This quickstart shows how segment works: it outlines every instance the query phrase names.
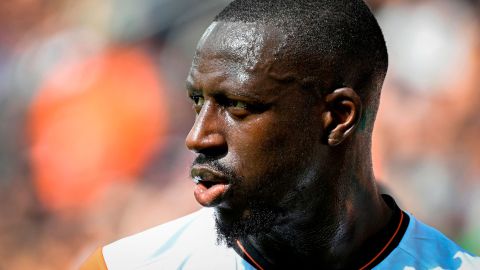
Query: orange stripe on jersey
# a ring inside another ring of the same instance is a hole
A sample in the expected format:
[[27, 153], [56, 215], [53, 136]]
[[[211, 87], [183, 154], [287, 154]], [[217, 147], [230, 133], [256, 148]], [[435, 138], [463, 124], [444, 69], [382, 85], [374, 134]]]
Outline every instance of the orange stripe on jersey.
[[264, 270], [252, 257], [246, 250], [240, 242], [238, 239], [237, 242], [236, 240], [238, 246], [245, 255], [254, 263], [256, 268], [260, 270]]
[[98, 248], [83, 264], [80, 268], [80, 270], [108, 270], [102, 253], [102, 248]]
[[403, 219], [404, 215], [403, 216], [403, 211], [400, 211], [401, 215], [399, 224], [398, 225], [396, 230], [390, 239], [387, 243], [377, 255], [365, 265], [361, 268], [360, 269], [360, 270], [364, 270], [365, 269], [379, 257], [387, 248], [393, 240], [399, 231], [402, 224]]

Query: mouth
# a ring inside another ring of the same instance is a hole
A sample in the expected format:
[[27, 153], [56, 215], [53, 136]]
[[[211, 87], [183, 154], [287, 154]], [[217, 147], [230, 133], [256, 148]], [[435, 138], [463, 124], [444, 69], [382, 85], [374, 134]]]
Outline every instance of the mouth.
[[210, 207], [217, 205], [221, 202], [221, 200], [228, 189], [230, 185], [226, 177], [222, 174], [216, 171], [206, 167], [193, 166], [191, 173], [193, 182], [196, 184], [194, 190], [194, 195], [197, 202], [203, 206]]

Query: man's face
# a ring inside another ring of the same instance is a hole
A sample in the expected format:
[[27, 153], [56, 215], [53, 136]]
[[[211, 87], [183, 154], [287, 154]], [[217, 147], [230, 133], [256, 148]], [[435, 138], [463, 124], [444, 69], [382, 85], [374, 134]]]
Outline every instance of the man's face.
[[197, 183], [194, 193], [196, 199], [202, 206], [217, 206], [219, 222], [232, 223], [268, 216], [272, 216], [263, 225], [267, 226], [285, 212], [286, 208], [311, 204], [318, 200], [319, 192], [311, 192], [315, 185], [313, 179], [317, 178], [324, 165], [321, 161], [325, 151], [322, 150], [320, 121], [322, 106], [309, 92], [302, 89], [288, 76], [295, 75], [295, 70], [278, 59], [284, 37], [275, 28], [256, 23], [236, 23], [218, 22], [211, 25], [200, 41], [187, 81], [188, 92], [197, 115], [195, 122], [186, 140], [187, 147], [199, 154], [192, 167], [192, 177]]

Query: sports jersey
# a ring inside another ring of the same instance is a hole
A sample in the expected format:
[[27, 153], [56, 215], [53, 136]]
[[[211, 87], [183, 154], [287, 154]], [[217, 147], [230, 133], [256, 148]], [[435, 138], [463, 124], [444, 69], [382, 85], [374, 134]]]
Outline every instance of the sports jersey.
[[[217, 243], [217, 238], [214, 217], [214, 210], [210, 208], [204, 208], [192, 214], [120, 240], [104, 247], [95, 253], [84, 266], [81, 270], [104, 269], [137, 269], [141, 270], [154, 269], [220, 269], [225, 270], [234, 269], [241, 270], [278, 268], [270, 265], [257, 255], [255, 250], [247, 243], [238, 242], [236, 248], [229, 248]], [[423, 269], [459, 269], [463, 270], [472, 269], [480, 269], [480, 257], [473, 256], [461, 248], [437, 230], [417, 220], [413, 215], [399, 210], [398, 218], [393, 219], [396, 226], [392, 226], [392, 236], [383, 248], [365, 264], [353, 269], [400, 269], [404, 270]]]

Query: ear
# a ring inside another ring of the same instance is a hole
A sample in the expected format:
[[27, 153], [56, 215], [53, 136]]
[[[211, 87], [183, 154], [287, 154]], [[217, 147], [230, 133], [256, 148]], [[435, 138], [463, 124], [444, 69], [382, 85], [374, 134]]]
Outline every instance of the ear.
[[334, 146], [338, 145], [348, 137], [353, 132], [359, 121], [362, 111], [362, 104], [360, 98], [352, 88], [340, 88], [327, 95], [325, 98], [325, 110], [322, 116], [323, 126], [325, 133], [325, 143], [330, 146]]

